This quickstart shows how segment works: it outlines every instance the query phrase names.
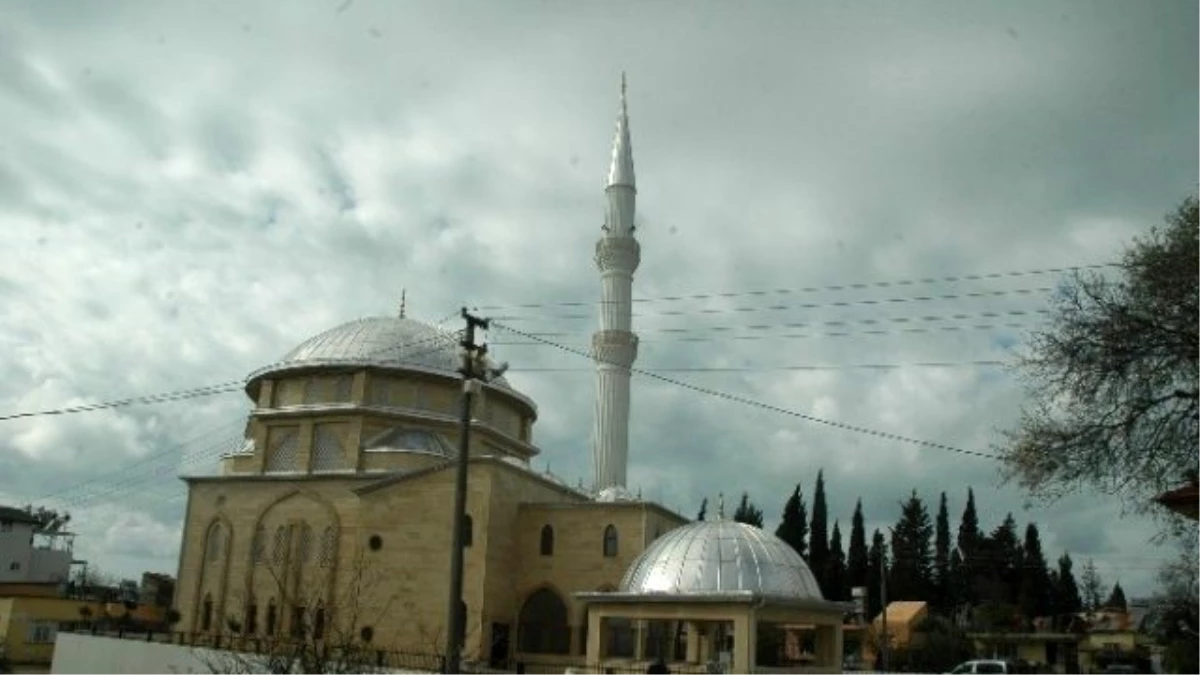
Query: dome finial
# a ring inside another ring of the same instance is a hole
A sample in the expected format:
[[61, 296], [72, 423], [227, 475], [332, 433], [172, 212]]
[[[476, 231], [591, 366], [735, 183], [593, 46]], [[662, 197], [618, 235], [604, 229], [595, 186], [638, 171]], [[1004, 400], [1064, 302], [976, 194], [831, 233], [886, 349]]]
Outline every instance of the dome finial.
[[406, 314], [406, 289], [402, 289], [402, 295], [399, 312], [399, 318], [405, 318]]

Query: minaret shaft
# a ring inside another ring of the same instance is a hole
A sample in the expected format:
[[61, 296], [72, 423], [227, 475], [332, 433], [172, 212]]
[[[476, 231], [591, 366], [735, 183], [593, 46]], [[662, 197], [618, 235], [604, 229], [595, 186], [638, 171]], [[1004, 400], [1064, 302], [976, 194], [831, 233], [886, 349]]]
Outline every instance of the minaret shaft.
[[622, 95], [606, 192], [607, 205], [604, 234], [596, 245], [595, 260], [601, 275], [601, 301], [599, 315], [599, 329], [593, 336], [593, 356], [597, 370], [593, 446], [595, 489], [604, 497], [628, 497], [626, 490], [630, 408], [630, 368], [636, 360], [638, 341], [631, 329], [633, 275], [640, 262], [640, 246], [633, 236], [636, 205], [636, 191], [623, 77]]

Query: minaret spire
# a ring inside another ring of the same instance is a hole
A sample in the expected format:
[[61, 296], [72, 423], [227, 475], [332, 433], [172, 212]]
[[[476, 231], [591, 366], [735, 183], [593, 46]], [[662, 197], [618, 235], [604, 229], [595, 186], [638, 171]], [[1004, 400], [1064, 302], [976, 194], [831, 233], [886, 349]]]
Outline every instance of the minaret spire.
[[626, 97], [626, 79], [622, 73], [620, 105], [606, 190], [607, 211], [603, 234], [596, 246], [595, 260], [601, 275], [602, 287], [598, 330], [593, 336], [592, 352], [597, 370], [593, 457], [595, 473], [595, 489], [601, 499], [631, 499], [626, 487], [630, 402], [630, 368], [636, 359], [638, 338], [631, 330], [632, 278], [640, 262], [640, 245], [633, 236], [636, 192]]

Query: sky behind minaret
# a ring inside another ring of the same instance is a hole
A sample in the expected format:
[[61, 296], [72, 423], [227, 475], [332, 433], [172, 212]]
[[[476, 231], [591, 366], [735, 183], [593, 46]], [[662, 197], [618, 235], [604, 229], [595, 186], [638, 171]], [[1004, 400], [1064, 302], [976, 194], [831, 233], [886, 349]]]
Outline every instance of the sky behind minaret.
[[[698, 297], [636, 304], [641, 368], [817, 417], [986, 453], [1016, 416], [1022, 393], [1014, 374], [979, 362], [1010, 360], [1059, 278], [1044, 273], [883, 287], [872, 283], [1101, 264], [1197, 188], [1197, 9], [1194, 2], [604, 3], [327, 1], [59, 3], [27, 1], [0, 6], [0, 278], [0, 414], [45, 409], [238, 380], [313, 335], [355, 317], [395, 313], [405, 287], [408, 316], [435, 322], [467, 303], [502, 321], [585, 350], [596, 324], [594, 307], [555, 304], [599, 300], [593, 245], [600, 234], [620, 75], [625, 70], [638, 184], [639, 298]], [[1012, 511], [1020, 524], [1037, 521], [1048, 556], [1094, 557], [1105, 581], [1145, 595], [1166, 552], [1147, 543], [1154, 524], [1093, 493], [1026, 510], [1020, 491], [998, 485], [995, 462], [819, 425], [634, 376], [629, 487], [693, 517], [702, 497], [748, 490], [772, 526], [795, 482], [810, 496], [818, 469], [824, 468], [831, 513], [846, 534], [855, 499], [862, 497], [869, 529], [894, 522], [900, 502], [914, 487], [932, 509], [947, 490], [954, 527], [972, 485], [986, 529]], [[175, 403], [5, 423], [0, 440], [0, 504], [46, 500], [75, 510], [80, 556], [121, 574], [175, 570], [184, 499], [177, 471], [210, 471], [218, 448], [237, 442], [249, 403], [236, 393]], [[587, 359], [548, 347], [504, 345], [513, 339], [493, 330], [493, 355], [511, 362], [510, 381], [540, 403], [537, 466], [574, 481], [589, 478], [594, 370]], [[875, 369], [845, 366], [933, 361], [955, 366]]]

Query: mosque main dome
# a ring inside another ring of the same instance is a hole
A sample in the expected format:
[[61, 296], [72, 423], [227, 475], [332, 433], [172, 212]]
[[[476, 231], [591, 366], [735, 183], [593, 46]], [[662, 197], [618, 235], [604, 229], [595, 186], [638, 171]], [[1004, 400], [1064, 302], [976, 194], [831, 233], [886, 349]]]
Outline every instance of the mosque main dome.
[[[344, 366], [415, 370], [459, 378], [458, 370], [461, 365], [459, 338], [458, 334], [406, 317], [368, 317], [347, 322], [309, 338], [290, 351], [277, 362], [251, 373], [250, 380], [256, 380], [269, 373], [307, 368]], [[512, 392], [512, 387], [502, 376], [489, 380], [490, 385]]]
[[818, 583], [805, 561], [786, 543], [772, 534], [753, 526], [728, 520], [696, 522], [671, 530], [655, 541], [631, 564], [620, 585], [619, 592], [635, 594], [706, 595], [740, 595], [749, 593], [775, 598], [813, 600], [823, 600]]

